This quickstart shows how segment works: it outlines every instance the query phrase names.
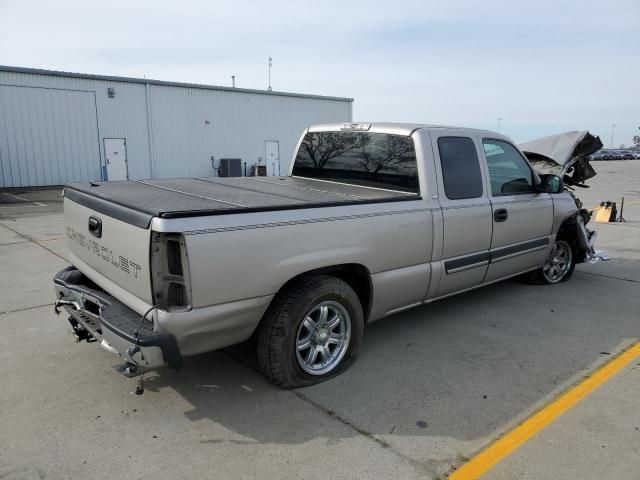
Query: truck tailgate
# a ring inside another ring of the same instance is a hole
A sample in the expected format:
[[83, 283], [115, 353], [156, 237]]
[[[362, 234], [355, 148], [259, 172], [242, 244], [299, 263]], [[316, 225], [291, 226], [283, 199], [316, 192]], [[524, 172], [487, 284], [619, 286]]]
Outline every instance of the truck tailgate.
[[[72, 263], [78, 258], [98, 273], [147, 303], [152, 303], [150, 271], [150, 228], [146, 228], [114, 218], [106, 214], [75, 202], [65, 196], [64, 207], [67, 241]], [[83, 272], [90, 277], [92, 272]], [[95, 282], [100, 279], [92, 278]]]

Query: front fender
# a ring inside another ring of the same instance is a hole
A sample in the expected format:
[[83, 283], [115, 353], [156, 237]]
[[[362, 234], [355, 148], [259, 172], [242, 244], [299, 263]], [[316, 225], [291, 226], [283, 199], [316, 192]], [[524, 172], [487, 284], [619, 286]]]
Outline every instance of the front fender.
[[567, 192], [552, 195], [554, 211], [554, 217], [552, 233], [557, 234], [563, 223], [576, 215], [579, 209], [573, 197]]

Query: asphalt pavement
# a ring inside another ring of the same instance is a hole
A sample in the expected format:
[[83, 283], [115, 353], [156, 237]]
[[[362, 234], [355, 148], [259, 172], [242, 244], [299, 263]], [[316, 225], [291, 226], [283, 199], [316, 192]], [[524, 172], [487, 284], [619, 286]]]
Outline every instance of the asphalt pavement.
[[[144, 395], [133, 394], [137, 381], [117, 374], [111, 369], [119, 360], [94, 344], [74, 343], [65, 320], [53, 313], [52, 275], [67, 264], [60, 191], [52, 190], [0, 192], [0, 473], [1, 479], [202, 478], [333, 478], [443, 478], [558, 397], [638, 341], [640, 331], [640, 161], [593, 163], [599, 174], [590, 182], [592, 188], [577, 192], [588, 206], [626, 196], [625, 223], [598, 224], [599, 245], [613, 256], [610, 262], [578, 266], [571, 281], [555, 286], [533, 286], [510, 280], [398, 314], [367, 326], [361, 357], [347, 373], [317, 386], [288, 392], [274, 387], [251, 367], [251, 357], [240, 348], [188, 358], [181, 372], [162, 369], [147, 375]], [[640, 362], [638, 358], [484, 474], [486, 479], [638, 478], [640, 470]]]

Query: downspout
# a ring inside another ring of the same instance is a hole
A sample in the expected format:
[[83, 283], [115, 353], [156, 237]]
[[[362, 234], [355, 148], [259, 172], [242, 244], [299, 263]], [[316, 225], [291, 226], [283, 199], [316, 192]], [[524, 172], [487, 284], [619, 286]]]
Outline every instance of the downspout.
[[146, 113], [148, 146], [150, 167], [150, 178], [154, 178], [154, 165], [155, 161], [153, 149], [153, 129], [151, 117], [150, 100], [149, 84], [147, 81], [145, 84], [145, 93]]

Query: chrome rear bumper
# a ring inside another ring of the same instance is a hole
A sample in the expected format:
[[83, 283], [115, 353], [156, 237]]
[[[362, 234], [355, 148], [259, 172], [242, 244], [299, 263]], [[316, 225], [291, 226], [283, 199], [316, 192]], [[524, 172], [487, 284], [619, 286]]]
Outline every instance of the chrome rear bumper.
[[68, 267], [55, 275], [54, 282], [56, 296], [55, 311], [60, 314], [59, 308], [64, 308], [69, 314], [69, 320], [77, 340], [97, 341], [106, 350], [119, 356], [126, 361], [146, 370], [166, 365], [172, 368], [181, 368], [182, 358], [175, 339], [172, 335], [157, 334], [153, 329], [153, 324], [102, 290], [74, 267]]

